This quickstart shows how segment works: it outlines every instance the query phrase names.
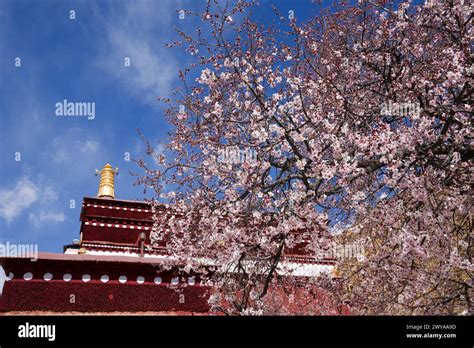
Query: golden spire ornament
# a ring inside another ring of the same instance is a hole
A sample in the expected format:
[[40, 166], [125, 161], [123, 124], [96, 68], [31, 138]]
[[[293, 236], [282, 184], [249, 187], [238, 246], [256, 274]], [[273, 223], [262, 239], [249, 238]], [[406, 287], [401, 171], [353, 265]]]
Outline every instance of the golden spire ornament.
[[100, 174], [100, 180], [98, 192], [97, 197], [102, 198], [109, 198], [114, 199], [115, 197], [114, 188], [114, 184], [115, 174], [118, 174], [118, 168], [113, 169], [111, 165], [108, 162], [100, 171], [96, 169], [95, 171], [96, 175]]

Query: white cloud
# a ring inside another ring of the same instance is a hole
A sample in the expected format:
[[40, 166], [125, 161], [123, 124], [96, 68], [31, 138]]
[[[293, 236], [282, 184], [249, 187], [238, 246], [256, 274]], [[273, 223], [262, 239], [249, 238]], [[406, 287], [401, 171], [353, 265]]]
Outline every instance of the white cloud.
[[9, 225], [16, 217], [20, 215], [22, 211], [30, 207], [35, 202], [38, 200], [40, 191], [36, 185], [26, 177], [22, 177], [11, 190], [5, 189], [0, 190], [0, 217], [4, 219]]
[[77, 183], [89, 179], [94, 174], [94, 170], [103, 163], [109, 161], [110, 155], [99, 139], [83, 129], [77, 128], [71, 128], [66, 131], [54, 137], [50, 143], [41, 154], [41, 160], [54, 165], [50, 167], [51, 172], [54, 168], [54, 174], [60, 173], [61, 184], [71, 184], [71, 182]]
[[54, 188], [50, 186], [46, 186], [43, 190], [43, 192], [41, 196], [42, 201], [47, 202], [55, 201], [58, 199], [58, 195]]
[[[31, 207], [34, 203], [39, 202], [46, 203], [56, 201], [58, 198], [58, 194], [52, 186], [45, 186], [35, 183], [25, 176], [25, 177], [20, 178], [12, 189], [0, 189], [0, 217], [4, 219], [9, 224], [25, 210]], [[41, 212], [38, 216], [40, 221], [64, 221], [64, 214], [52, 214]], [[31, 213], [30, 213], [30, 218], [36, 215]]]
[[96, 152], [99, 146], [99, 142], [92, 140], [86, 140], [81, 149], [81, 152]]
[[88, 139], [84, 140], [79, 138], [84, 136], [84, 132], [78, 129], [69, 129], [65, 134], [55, 137], [52, 142], [52, 160], [56, 163], [63, 163], [71, 161], [71, 160], [76, 161], [78, 154], [80, 153], [87, 156], [95, 155], [100, 147], [100, 143], [92, 139]]
[[33, 226], [38, 227], [45, 224], [46, 223], [57, 223], [64, 222], [66, 218], [64, 213], [61, 212], [57, 213], [41, 211], [38, 213], [30, 213], [29, 216], [29, 221]]
[[[173, 28], [172, 18], [177, 15], [175, 11], [177, 4], [172, 2], [154, 1], [141, 1], [132, 3], [128, 2], [122, 7], [116, 5], [112, 14], [108, 16], [105, 27], [107, 40], [103, 52], [99, 58], [98, 65], [107, 73], [117, 80], [134, 95], [139, 97], [144, 101], [153, 105], [157, 105], [156, 96], [166, 96], [171, 89], [171, 84], [177, 76], [178, 68], [175, 58], [169, 49], [163, 45], [171, 40], [164, 33], [169, 28]], [[124, 60], [127, 56], [130, 60], [130, 67], [124, 67]]]

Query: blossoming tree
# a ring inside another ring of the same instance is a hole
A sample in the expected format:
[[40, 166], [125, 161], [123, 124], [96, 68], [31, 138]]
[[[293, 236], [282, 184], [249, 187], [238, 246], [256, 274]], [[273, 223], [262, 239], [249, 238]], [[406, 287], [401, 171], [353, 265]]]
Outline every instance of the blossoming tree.
[[[182, 46], [196, 58], [193, 64], [179, 72], [185, 86], [168, 102], [167, 116], [174, 129], [167, 146], [168, 156], [154, 153], [150, 144], [148, 152], [160, 164], [158, 168], [148, 165], [144, 158], [137, 161], [146, 174], [138, 181], [156, 190], [158, 200], [171, 203], [178, 217], [169, 221], [168, 243], [175, 256], [191, 264], [193, 259], [215, 267], [210, 280], [218, 291], [211, 299], [212, 305], [228, 313], [275, 313], [275, 289], [292, 283], [306, 303], [317, 300], [313, 290], [323, 291], [331, 297], [308, 310], [294, 302], [301, 313], [326, 314], [343, 303], [349, 303], [352, 312], [362, 314], [413, 314], [466, 313], [472, 309], [472, 52], [472, 10], [462, 1], [430, 2], [417, 6], [404, 2], [397, 6], [388, 1], [361, 1], [356, 5], [338, 5], [330, 9], [320, 9], [314, 17], [302, 23], [275, 12], [276, 25], [261, 25], [252, 13], [255, 4], [239, 1], [232, 6], [210, 1], [204, 13], [186, 13], [198, 16], [204, 24], [194, 35], [180, 31], [181, 39], [170, 46]], [[305, 280], [281, 277], [280, 266], [285, 251], [303, 242], [309, 254], [334, 241], [341, 243], [364, 243], [364, 254], [356, 259], [338, 258], [339, 277], [334, 279], [325, 275]], [[165, 234], [156, 228], [152, 237], [158, 242]], [[330, 230], [332, 226], [342, 226], [335, 238]], [[190, 78], [196, 70], [200, 71], [198, 79]], [[293, 295], [279, 302], [295, 301]]]

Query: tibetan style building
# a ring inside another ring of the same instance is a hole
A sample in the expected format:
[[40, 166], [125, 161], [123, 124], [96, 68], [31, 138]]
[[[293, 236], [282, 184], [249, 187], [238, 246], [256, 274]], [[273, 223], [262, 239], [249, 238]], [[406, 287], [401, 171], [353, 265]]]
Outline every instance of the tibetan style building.
[[[85, 197], [82, 203], [80, 237], [76, 243], [64, 246], [64, 254], [46, 253], [39, 253], [37, 259], [14, 257], [0, 257], [0, 273], [5, 275], [4, 279], [0, 279], [0, 312], [7, 314], [21, 314], [68, 313], [72, 314], [109, 312], [130, 314], [135, 313], [149, 314], [196, 315], [208, 314], [210, 308], [207, 302], [211, 289], [202, 284], [199, 274], [190, 274], [181, 272], [171, 263], [166, 244], [151, 246], [150, 235], [153, 224], [151, 206], [146, 202], [115, 199], [114, 186], [114, 176], [116, 171], [108, 164], [101, 170], [98, 196], [94, 198]], [[333, 260], [319, 260], [303, 255], [294, 255], [286, 254], [285, 259], [287, 265], [295, 269], [294, 275], [305, 276], [309, 273], [329, 271], [333, 268]], [[169, 213], [164, 207], [161, 215], [165, 218]]]

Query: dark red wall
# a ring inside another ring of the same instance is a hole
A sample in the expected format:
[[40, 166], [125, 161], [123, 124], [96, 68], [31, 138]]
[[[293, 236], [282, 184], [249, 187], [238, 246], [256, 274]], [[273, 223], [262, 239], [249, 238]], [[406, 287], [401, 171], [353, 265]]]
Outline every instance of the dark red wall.
[[[33, 262], [28, 259], [13, 259], [3, 259], [2, 265], [7, 275], [12, 271], [14, 278], [4, 284], [3, 293], [0, 297], [0, 311], [78, 311], [82, 312], [139, 311], [173, 311], [206, 312], [210, 309], [207, 302], [209, 288], [201, 285], [199, 275], [192, 273], [188, 274], [179, 272], [176, 268], [166, 269], [161, 265], [135, 262], [121, 262], [90, 260], [79, 261], [75, 260], [41, 259]], [[47, 282], [43, 279], [44, 273], [53, 273], [53, 279]], [[33, 273], [33, 279], [26, 281], [22, 276], [27, 272]], [[65, 282], [63, 278], [64, 273], [69, 273], [73, 276], [71, 281]], [[81, 280], [83, 274], [89, 274], [92, 278], [86, 283]], [[100, 282], [100, 277], [105, 274], [109, 276], [109, 281], [105, 283]], [[127, 276], [127, 282], [123, 284], [117, 280], [123, 275]], [[145, 283], [138, 284], [136, 280], [139, 275], [145, 278]], [[187, 284], [188, 277], [194, 277], [196, 284], [192, 285]], [[171, 278], [179, 278], [179, 285], [171, 285]], [[153, 279], [158, 276], [162, 278], [162, 284], [155, 284]], [[70, 303], [70, 294], [75, 295], [76, 303]], [[180, 303], [180, 296], [184, 294], [184, 303]]]
[[[207, 289], [203, 287], [190, 286], [172, 289], [165, 284], [158, 285], [136, 284], [127, 285], [121, 284], [108, 284], [74, 282], [30, 280], [32, 281], [14, 280], [5, 283], [3, 294], [0, 298], [0, 311], [46, 311], [63, 312], [67, 311], [90, 312], [108, 312], [119, 311], [123, 312], [146, 311], [170, 311], [207, 312], [209, 308], [207, 301]], [[75, 296], [75, 303], [70, 303], [71, 295]], [[185, 301], [180, 304], [180, 299]]]

